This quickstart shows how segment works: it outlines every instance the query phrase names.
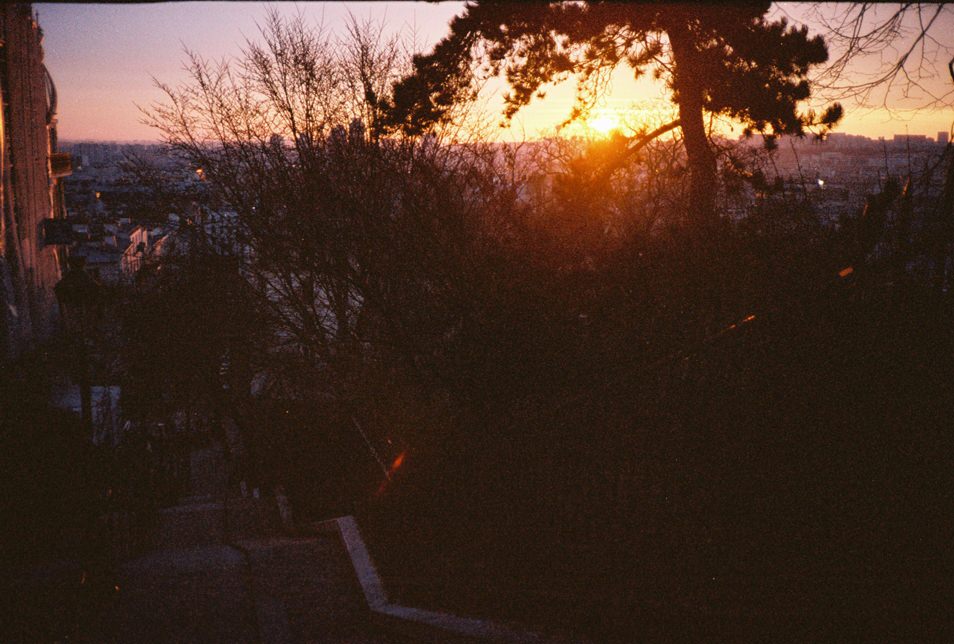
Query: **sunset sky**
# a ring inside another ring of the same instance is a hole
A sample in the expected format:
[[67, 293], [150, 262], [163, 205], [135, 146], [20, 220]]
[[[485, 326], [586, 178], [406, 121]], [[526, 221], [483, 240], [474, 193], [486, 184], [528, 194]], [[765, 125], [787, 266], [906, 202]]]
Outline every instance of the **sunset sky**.
[[[100, 5], [92, 4], [34, 4], [43, 31], [46, 63], [58, 88], [60, 137], [64, 139], [117, 140], [156, 140], [155, 132], [141, 123], [137, 104], [145, 106], [162, 97], [153, 84], [153, 77], [173, 85], [182, 80], [183, 47], [187, 47], [210, 59], [236, 55], [246, 37], [255, 38], [266, 11], [265, 3], [184, 2], [174, 3]], [[272, 3], [282, 12], [302, 11], [307, 18], [341, 34], [349, 12], [358, 17], [383, 21], [389, 30], [407, 34], [415, 33], [419, 49], [427, 49], [446, 33], [449, 20], [463, 10], [463, 3], [380, 3]], [[949, 103], [930, 109], [921, 109], [927, 99], [917, 93], [906, 98], [897, 90], [887, 100], [892, 113], [876, 107], [860, 108], [847, 101], [848, 113], [839, 131], [876, 137], [907, 133], [935, 136], [938, 131], [950, 129], [954, 120], [954, 107]], [[629, 70], [621, 69], [614, 78], [613, 90], [594, 119], [597, 129], [606, 129], [622, 118], [638, 123], [663, 120], [672, 109], [664, 88], [649, 81], [633, 82]], [[501, 132], [501, 138], [532, 138], [549, 133], [569, 113], [573, 96], [572, 84], [550, 90], [546, 99], [536, 101], [519, 113], [509, 131]], [[954, 11], [940, 16], [932, 32], [940, 42], [929, 52], [934, 60], [927, 83], [942, 94], [952, 87], [945, 66], [954, 54], [950, 38], [954, 32]], [[775, 10], [813, 24], [802, 5], [783, 5]], [[488, 107], [499, 106], [500, 84], [489, 89]], [[861, 61], [854, 72], [870, 71], [878, 61]], [[836, 5], [826, 5], [825, 10], [836, 11]]]

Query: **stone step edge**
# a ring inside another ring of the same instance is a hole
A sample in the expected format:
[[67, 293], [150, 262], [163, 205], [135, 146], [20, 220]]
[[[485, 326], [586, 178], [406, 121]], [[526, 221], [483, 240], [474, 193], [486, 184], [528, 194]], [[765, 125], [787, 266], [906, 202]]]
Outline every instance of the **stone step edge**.
[[456, 615], [395, 604], [389, 601], [384, 585], [378, 574], [364, 541], [357, 523], [353, 516], [349, 515], [322, 522], [315, 527], [322, 532], [337, 532], [346, 548], [373, 619], [384, 628], [416, 638], [425, 638], [432, 641], [485, 642], [539, 643], [551, 641], [536, 633], [515, 629], [491, 620], [461, 617]]

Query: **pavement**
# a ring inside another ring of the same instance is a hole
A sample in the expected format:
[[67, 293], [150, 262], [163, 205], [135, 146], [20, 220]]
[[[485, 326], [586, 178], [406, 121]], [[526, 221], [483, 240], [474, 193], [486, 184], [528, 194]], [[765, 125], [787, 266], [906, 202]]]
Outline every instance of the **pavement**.
[[346, 554], [334, 534], [303, 538], [264, 538], [238, 542], [238, 548], [227, 545], [204, 545], [183, 549], [157, 551], [124, 563], [118, 571], [119, 592], [107, 628], [117, 642], [231, 642], [380, 644], [399, 641], [375, 629]]
[[254, 609], [254, 599], [246, 581], [245, 559], [239, 551], [225, 545], [206, 545], [188, 549], [156, 551], [122, 564], [117, 574], [118, 594], [108, 618], [108, 632], [119, 642], [259, 642]]
[[[259, 504], [230, 501], [228, 505], [204, 501], [163, 509], [158, 516], [152, 549], [133, 558], [83, 563], [76, 561], [22, 571], [2, 585], [10, 599], [2, 602], [12, 615], [0, 617], [0, 641], [25, 642], [60, 641], [166, 643], [385, 644], [395, 642], [471, 642], [488, 633], [507, 642], [525, 640], [491, 624], [388, 603], [382, 591], [366, 596], [369, 575], [381, 586], [370, 564], [362, 541], [351, 516], [310, 526], [298, 536], [282, 536], [279, 524], [260, 511]], [[364, 555], [351, 562], [358, 550]], [[362, 569], [360, 582], [355, 567]]]

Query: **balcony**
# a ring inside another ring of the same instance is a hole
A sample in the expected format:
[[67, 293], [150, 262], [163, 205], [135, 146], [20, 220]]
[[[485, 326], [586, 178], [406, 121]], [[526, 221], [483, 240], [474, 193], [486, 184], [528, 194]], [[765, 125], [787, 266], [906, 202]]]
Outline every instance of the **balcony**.
[[73, 170], [72, 165], [72, 158], [69, 153], [55, 152], [50, 155], [50, 168], [51, 178], [60, 178], [70, 176]]

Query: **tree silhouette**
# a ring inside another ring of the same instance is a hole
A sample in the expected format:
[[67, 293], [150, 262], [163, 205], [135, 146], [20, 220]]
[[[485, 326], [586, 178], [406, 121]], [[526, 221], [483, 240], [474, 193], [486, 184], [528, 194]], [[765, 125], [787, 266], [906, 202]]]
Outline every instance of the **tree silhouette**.
[[205, 239], [206, 235], [199, 225], [184, 223], [177, 232], [163, 240], [163, 255], [147, 263], [128, 292], [122, 312], [122, 323], [127, 340], [123, 348], [124, 376], [123, 406], [127, 417], [137, 421], [168, 421], [177, 412], [184, 412], [187, 423], [198, 417], [216, 417], [224, 403], [225, 392], [247, 391], [253, 365], [261, 361], [258, 350], [267, 335], [262, 307], [241, 275], [236, 258], [214, 250]]
[[[414, 73], [397, 83], [389, 109], [391, 126], [413, 135], [447, 118], [452, 106], [476, 96], [479, 80], [503, 72], [511, 90], [505, 97], [505, 117], [509, 119], [535, 96], [542, 96], [545, 84], [577, 78], [577, 103], [569, 119], [580, 117], [591, 106], [613, 70], [621, 64], [629, 65], [637, 77], [651, 69], [657, 78], [665, 78], [678, 109], [678, 125], [682, 132], [690, 173], [690, 216], [705, 224], [713, 218], [717, 163], [706, 132], [705, 113], [724, 115], [743, 122], [747, 133], [758, 131], [773, 137], [782, 134], [803, 135], [809, 125], [832, 126], [841, 118], [842, 108], [836, 103], [820, 114], [799, 111], [799, 104], [811, 95], [806, 76], [812, 66], [827, 61], [827, 49], [822, 37], [808, 37], [807, 28], [790, 27], [785, 20], [771, 21], [765, 17], [771, 3], [759, 2], [726, 6], [683, 4], [561, 3], [506, 4], [481, 2], [466, 5], [465, 13], [451, 21], [450, 32], [429, 54], [414, 57]], [[673, 128], [662, 127], [652, 134], [661, 134]]]
[[[322, 431], [356, 433], [383, 473], [388, 469], [380, 454], [385, 424], [368, 425], [367, 373], [386, 363], [434, 380], [443, 345], [449, 344], [468, 300], [464, 297], [475, 272], [468, 263], [483, 239], [473, 232], [484, 213], [507, 188], [495, 183], [495, 151], [486, 145], [446, 146], [438, 136], [396, 138], [381, 136], [380, 109], [396, 81], [411, 70], [396, 39], [383, 38], [380, 25], [351, 21], [344, 39], [308, 25], [301, 15], [289, 19], [269, 10], [258, 41], [248, 41], [241, 55], [213, 64], [190, 52], [185, 82], [175, 87], [159, 84], [167, 97], [144, 111], [147, 122], [156, 127], [172, 155], [204, 180], [196, 196], [211, 214], [228, 212], [236, 274], [258, 302], [270, 335], [263, 340], [269, 355], [259, 374], [266, 397], [310, 400], [339, 410], [343, 425]], [[175, 305], [188, 292], [174, 283], [171, 290], [160, 292], [159, 304]], [[216, 347], [210, 340], [195, 349], [197, 357]], [[197, 309], [215, 294], [194, 298]], [[200, 364], [215, 371], [219, 366], [212, 359]], [[139, 176], [162, 179], [164, 175], [142, 171]], [[192, 338], [186, 338], [175, 346], [187, 349]], [[191, 285], [202, 293], [203, 282]]]
[[954, 88], [949, 82], [951, 39], [944, 26], [952, 11], [950, 4], [913, 2], [889, 3], [858, 2], [841, 4], [829, 3], [814, 3], [806, 8], [804, 18], [819, 25], [834, 54], [827, 64], [817, 69], [812, 81], [817, 95], [844, 101], [852, 101], [859, 107], [886, 108], [890, 113], [895, 97], [916, 101], [917, 109], [945, 109], [950, 103]]

